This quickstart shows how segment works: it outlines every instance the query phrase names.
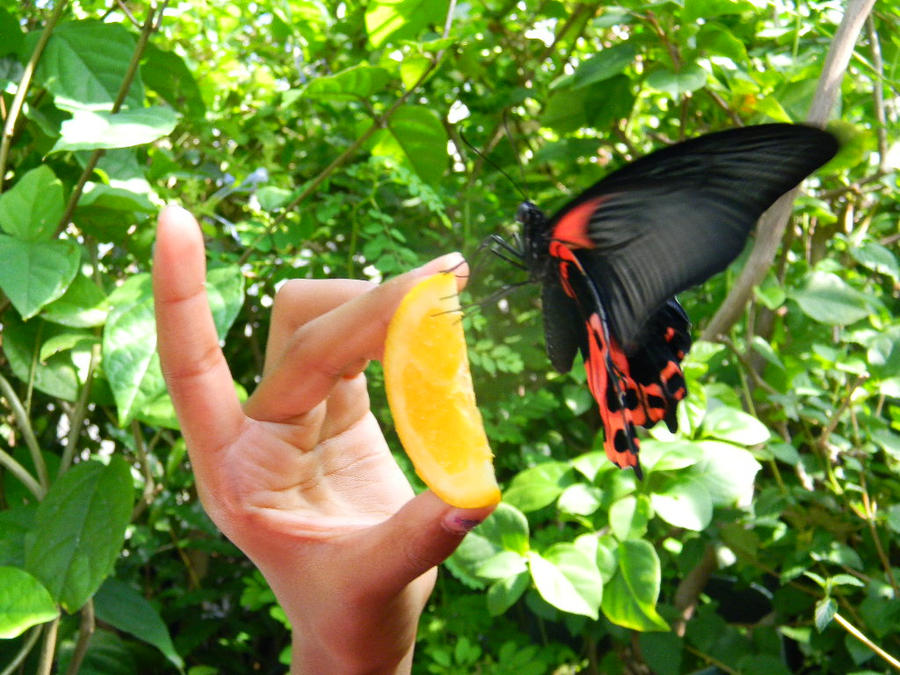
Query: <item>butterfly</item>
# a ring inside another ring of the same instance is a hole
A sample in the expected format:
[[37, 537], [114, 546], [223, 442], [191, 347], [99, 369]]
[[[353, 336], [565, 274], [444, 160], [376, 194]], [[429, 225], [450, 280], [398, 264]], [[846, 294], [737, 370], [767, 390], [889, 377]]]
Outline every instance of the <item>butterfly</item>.
[[691, 346], [689, 317], [674, 296], [725, 269], [743, 249], [755, 222], [776, 200], [837, 154], [838, 142], [831, 134], [819, 128], [792, 124], [765, 124], [706, 134], [651, 153], [606, 176], [548, 218], [534, 203], [520, 204], [516, 218], [521, 227], [514, 245], [500, 241], [501, 247], [527, 269], [531, 280], [541, 283], [546, 351], [555, 370], [569, 372], [577, 350], [582, 353], [589, 390], [597, 403], [605, 433], [604, 448], [609, 459], [620, 468], [631, 467], [641, 479], [637, 426], [650, 427], [663, 419], [671, 432], [677, 431], [676, 406], [687, 394], [681, 363]]

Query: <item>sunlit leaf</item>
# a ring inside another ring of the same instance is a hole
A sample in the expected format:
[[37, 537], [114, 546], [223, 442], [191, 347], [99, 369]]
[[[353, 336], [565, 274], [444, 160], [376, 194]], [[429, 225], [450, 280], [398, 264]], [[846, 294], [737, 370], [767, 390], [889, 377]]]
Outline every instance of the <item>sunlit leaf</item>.
[[172, 108], [158, 106], [151, 108], [143, 108], [132, 110], [124, 110], [114, 114], [109, 112], [81, 110], [75, 112], [72, 118], [64, 122], [61, 129], [61, 137], [50, 152], [120, 148], [124, 148], [147, 144], [170, 134], [175, 127], [178, 117]]
[[314, 99], [337, 100], [368, 100], [371, 96], [385, 88], [392, 76], [385, 68], [363, 64], [358, 64], [331, 75], [318, 77], [310, 82], [303, 90], [303, 97]]
[[668, 94], [674, 98], [679, 98], [685, 94], [695, 91], [705, 86], [707, 76], [705, 71], [698, 64], [687, 64], [677, 72], [663, 67], [656, 69], [647, 76], [647, 85]]
[[[36, 76], [53, 95], [55, 105], [66, 110], [75, 111], [81, 110], [110, 111], [125, 78], [135, 47], [135, 37], [120, 24], [89, 20], [64, 22], [54, 30], [39, 62]], [[125, 108], [139, 108], [143, 106], [144, 93], [140, 78], [136, 76], [124, 101]]]
[[50, 621], [59, 615], [59, 611], [48, 590], [33, 576], [24, 570], [9, 566], [0, 566], [0, 639], [10, 639], [18, 636], [30, 627]]
[[658, 557], [652, 544], [644, 540], [628, 540], [620, 543], [617, 553], [618, 569], [616, 573], [605, 587], [602, 608], [604, 615], [615, 624], [639, 631], [669, 631], [668, 625], [656, 610], [656, 602], [660, 591], [661, 571]]
[[791, 291], [789, 295], [807, 316], [821, 323], [832, 325], [849, 325], [866, 317], [870, 311], [868, 300], [865, 295], [849, 286], [836, 275], [824, 272], [814, 272], [808, 276], [800, 287]]
[[46, 241], [52, 238], [65, 209], [62, 183], [46, 164], [25, 173], [11, 188], [0, 194], [0, 229], [19, 240], [27, 242]]

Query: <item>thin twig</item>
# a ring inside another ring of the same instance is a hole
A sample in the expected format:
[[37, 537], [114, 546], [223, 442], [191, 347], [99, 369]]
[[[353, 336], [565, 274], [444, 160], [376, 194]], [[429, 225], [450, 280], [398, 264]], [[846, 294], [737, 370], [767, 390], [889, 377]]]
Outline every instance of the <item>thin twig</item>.
[[[4, 453], [0, 457], [0, 461], [12, 471], [40, 501], [49, 487], [49, 480], [46, 466], [28, 414], [26, 410], [9, 381], [0, 373], [0, 392], [6, 400], [15, 417], [17, 426], [20, 431], [30, 452], [37, 475], [37, 482], [10, 456]], [[21, 468], [21, 472], [17, 470], [16, 466]]]
[[[151, 7], [146, 18], [136, 46], [115, 100], [110, 111], [113, 114], [117, 113], [120, 109], [127, 96], [140, 64], [141, 58], [154, 28], [154, 22], [155, 10]], [[97, 164], [105, 153], [105, 149], [95, 149], [89, 158], [69, 198], [65, 211], [58, 224], [56, 230], [57, 237], [65, 229], [71, 220], [86, 184], [92, 175]]]
[[872, 641], [847, 620], [839, 613], [835, 613], [833, 619], [855, 638], [878, 655], [897, 671], [900, 671], [900, 662]]
[[37, 671], [37, 675], [51, 675], [56, 647], [56, 641], [60, 619], [58, 616], [56, 619], [44, 625], [43, 633], [44, 637]]
[[80, 611], [80, 619], [78, 639], [65, 675], [77, 675], [88, 649], [90, 639], [94, 632], [96, 626], [93, 599], [89, 599]]
[[94, 371], [100, 356], [100, 347], [98, 343], [91, 346], [90, 358], [84, 384], [74, 408], [69, 415], [69, 433], [66, 446], [63, 452], [58, 470], [57, 478], [66, 472], [71, 464], [81, 432], [81, 428], [87, 413], [89, 398], [92, 385]]
[[883, 61], [879, 38], [875, 25], [873, 16], [871, 14], [867, 17], [866, 26], [867, 35], [872, 56], [872, 66], [875, 72], [873, 79], [873, 95], [874, 111], [877, 124], [876, 130], [879, 157], [878, 168], [879, 173], [886, 171], [887, 166], [888, 142], [887, 140], [886, 119], [883, 86]]
[[42, 626], [37, 626], [32, 628], [21, 648], [14, 658], [9, 662], [4, 670], [0, 671], [0, 675], [11, 675], [15, 672], [28, 656], [34, 647], [42, 631]]
[[16, 125], [34, 74], [37, 64], [48, 41], [67, 4], [66, 0], [60, 0], [56, 5], [25, 67], [10, 108], [9, 114], [4, 125], [2, 140], [0, 144], [0, 193], [3, 189], [3, 184], [9, 152]]

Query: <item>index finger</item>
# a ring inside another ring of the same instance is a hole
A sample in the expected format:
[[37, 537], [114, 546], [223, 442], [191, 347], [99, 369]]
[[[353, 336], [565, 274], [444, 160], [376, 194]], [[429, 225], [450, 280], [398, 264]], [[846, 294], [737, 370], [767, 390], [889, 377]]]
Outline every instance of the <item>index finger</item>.
[[206, 294], [205, 279], [206, 270], [204, 245], [200, 229], [192, 215], [180, 207], [168, 206], [159, 215], [153, 267], [153, 282], [160, 363], [188, 448], [221, 448], [237, 436], [244, 418], [233, 384], [231, 374], [221, 349]]

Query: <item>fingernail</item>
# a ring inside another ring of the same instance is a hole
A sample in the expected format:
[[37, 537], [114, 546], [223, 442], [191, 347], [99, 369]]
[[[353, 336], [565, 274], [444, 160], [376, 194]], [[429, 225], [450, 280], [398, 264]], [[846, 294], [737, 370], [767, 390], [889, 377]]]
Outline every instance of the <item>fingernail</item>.
[[454, 270], [466, 261], [460, 252], [453, 252], [441, 256], [426, 263], [418, 269], [430, 273], [449, 272]]
[[483, 518], [474, 518], [464, 514], [455, 512], [451, 512], [445, 517], [443, 522], [444, 526], [448, 531], [459, 534], [466, 534], [483, 522]]

